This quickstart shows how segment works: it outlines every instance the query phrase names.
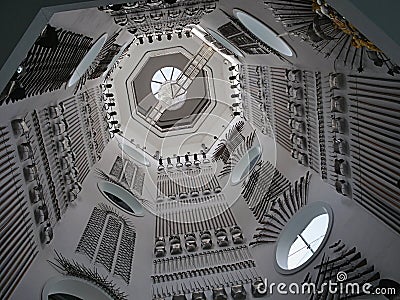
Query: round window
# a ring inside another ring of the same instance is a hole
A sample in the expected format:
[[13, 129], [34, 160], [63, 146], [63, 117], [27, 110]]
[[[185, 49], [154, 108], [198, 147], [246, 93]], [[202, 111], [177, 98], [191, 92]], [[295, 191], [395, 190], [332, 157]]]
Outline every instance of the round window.
[[184, 88], [184, 84], [188, 80], [186, 76], [182, 75], [182, 71], [176, 67], [172, 67], [168, 66], [161, 69], [156, 72], [153, 76], [151, 83], [151, 89], [154, 96], [164, 105], [166, 110], [177, 110], [181, 108], [184, 104], [186, 99], [186, 89]]
[[243, 11], [238, 9], [234, 9], [233, 12], [235, 16], [243, 25], [245, 27], [264, 43], [282, 54], [288, 56], [293, 56], [293, 52], [290, 46], [269, 27], [265, 24], [259, 20]]
[[315, 202], [306, 206], [295, 214], [282, 231], [277, 242], [276, 253], [276, 267], [278, 271], [284, 274], [289, 274], [294, 273], [302, 269], [312, 261], [322, 249], [329, 235], [332, 225], [333, 218], [332, 209], [326, 203], [320, 202]]

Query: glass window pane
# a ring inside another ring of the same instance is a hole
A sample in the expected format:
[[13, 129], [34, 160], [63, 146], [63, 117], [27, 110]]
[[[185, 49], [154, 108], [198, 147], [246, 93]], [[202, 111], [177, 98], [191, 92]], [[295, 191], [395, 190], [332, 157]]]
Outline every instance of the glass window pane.
[[151, 89], [153, 94], [157, 93], [159, 90], [161, 86], [161, 84], [160, 83], [152, 82], [151, 85]]
[[289, 251], [289, 256], [290, 256], [302, 249], [306, 247], [307, 247], [303, 240], [298, 236], [292, 245]]
[[171, 76], [173, 71], [173, 67], [166, 67], [162, 69], [162, 73], [163, 72], [165, 76], [168, 81], [171, 80]]
[[288, 269], [292, 269], [296, 268], [302, 264], [310, 258], [313, 254], [307, 247], [306, 247], [301, 250], [288, 257]]
[[181, 71], [179, 69], [175, 68], [174, 69], [172, 76], [172, 80], [176, 80], [179, 76], [181, 73]]
[[325, 236], [326, 235], [323, 235], [321, 236], [317, 239], [314, 241], [310, 243], [310, 248], [311, 246], [312, 251], [316, 252], [323, 241], [323, 240]]
[[160, 70], [158, 71], [157, 71], [154, 75], [152, 80], [154, 81], [163, 82], [161, 83], [165, 82], [165, 79]]
[[266, 25], [252, 16], [243, 11], [239, 10], [234, 10], [235, 15], [244, 26], [262, 41], [269, 46], [284, 55], [289, 56], [293, 56], [293, 52], [286, 42], [281, 38], [271, 29]]
[[325, 235], [328, 228], [329, 222], [329, 218], [328, 214], [323, 214], [319, 216], [318, 216], [311, 221], [303, 231], [301, 234], [308, 244], [320, 238], [320, 237]]

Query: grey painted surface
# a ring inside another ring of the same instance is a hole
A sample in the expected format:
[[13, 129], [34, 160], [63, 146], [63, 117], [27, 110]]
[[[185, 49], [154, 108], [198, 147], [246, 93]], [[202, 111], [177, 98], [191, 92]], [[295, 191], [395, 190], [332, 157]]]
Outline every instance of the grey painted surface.
[[[332, 187], [321, 181], [318, 174], [313, 173], [310, 187], [309, 202], [323, 201], [329, 203], [333, 210], [333, 227], [326, 245], [330, 245], [340, 239], [351, 247], [355, 246], [367, 258], [369, 263], [375, 265], [376, 271], [380, 271], [382, 276], [396, 280], [400, 280], [399, 268], [400, 262], [397, 258], [400, 241], [397, 235], [355, 203], [348, 199], [337, 194]], [[93, 208], [98, 203], [108, 203], [95, 186], [99, 180], [92, 171], [84, 184], [79, 200], [73, 204], [65, 216], [55, 229], [54, 234], [55, 238], [51, 245], [43, 250], [18, 287], [12, 299], [26, 299], [29, 294], [30, 299], [38, 299], [43, 286], [49, 278], [59, 275], [46, 260], [54, 257], [53, 249], [59, 251], [64, 255], [92, 267], [96, 267], [101, 274], [108, 274], [100, 264], [91, 265], [87, 256], [74, 252]], [[133, 275], [131, 283], [127, 285], [117, 277], [110, 277], [129, 295], [129, 299], [135, 299], [146, 300], [151, 299], [151, 283], [150, 276], [152, 271], [154, 226], [154, 216], [148, 212], [141, 219], [118, 211], [132, 221], [137, 233], [134, 260], [132, 268]], [[289, 276], [279, 274], [274, 268], [275, 244], [270, 244], [251, 248], [261, 275], [268, 279], [270, 283], [301, 283], [308, 272], [313, 272], [313, 266], [321, 260], [322, 252], [315, 258], [314, 262], [299, 272]], [[250, 241], [256, 227], [256, 223], [246, 203], [240, 198], [231, 208], [243, 231], [246, 240]], [[305, 174], [306, 168], [296, 164], [290, 157], [289, 153], [278, 146], [277, 168], [286, 175], [292, 182]], [[113, 142], [107, 146], [102, 159], [95, 167], [109, 171], [119, 150]], [[146, 174], [144, 197], [148, 198], [155, 194], [154, 183]], [[274, 294], [271, 299], [305, 299], [304, 295], [295, 296], [279, 295]], [[228, 190], [224, 196], [228, 197], [238, 197]], [[150, 168], [150, 173], [155, 174], [155, 165]]]
[[[310, 201], [325, 201], [331, 204], [334, 211], [334, 222], [333, 229], [328, 241], [328, 245], [342, 238], [348, 245], [355, 245], [383, 275], [400, 281], [398, 253], [400, 246], [399, 237], [371, 214], [349, 199], [340, 196], [329, 186], [320, 180], [317, 174], [313, 174], [310, 192]], [[40, 293], [44, 283], [50, 278], [59, 274], [45, 261], [55, 256], [53, 250], [58, 250], [68, 257], [89, 264], [88, 258], [74, 253], [76, 247], [94, 205], [100, 202], [106, 202], [96, 187], [97, 179], [92, 172], [85, 182], [80, 200], [73, 204], [65, 216], [55, 228], [55, 239], [51, 245], [42, 249], [34, 264], [29, 270], [14, 294], [13, 299], [39, 299]], [[150, 299], [151, 288], [149, 276], [151, 271], [154, 227], [154, 218], [149, 214], [142, 218], [132, 218], [138, 234], [133, 268], [134, 272], [132, 282], [128, 287], [122, 280], [116, 279], [117, 284], [130, 294], [130, 299]], [[252, 250], [263, 273], [271, 282], [301, 282], [311, 267], [291, 276], [282, 276], [275, 271], [273, 262], [275, 245], [268, 245], [253, 248]], [[8, 119], [65, 98], [71, 95], [72, 89], [58, 91], [19, 102], [2, 108], [2, 116]], [[298, 57], [294, 60], [296, 66], [328, 72], [332, 71], [331, 62], [315, 55], [308, 45], [293, 39], [290, 43], [297, 51]], [[298, 165], [285, 150], [278, 146], [278, 169], [292, 181], [296, 180], [305, 173], [306, 169]], [[253, 235], [256, 224], [252, 215], [244, 201], [241, 199], [234, 205], [233, 210], [248, 240]], [[115, 145], [111, 144], [105, 151], [101, 162], [96, 166], [108, 171], [112, 164], [118, 149]], [[271, 56], [255, 56], [247, 58], [246, 62], [278, 65], [281, 63]], [[263, 10], [261, 4], [245, 8], [268, 22], [274, 22], [267, 10]], [[222, 1], [224, 8], [246, 6], [245, 0]], [[152, 181], [147, 177], [145, 186], [146, 197], [155, 192]], [[216, 27], [222, 20], [215, 17], [209, 24]], [[91, 28], [92, 32], [100, 35], [104, 28]], [[273, 296], [272, 299], [286, 299], [287, 296]], [[47, 22], [45, 15], [41, 14], [43, 22]], [[238, 196], [227, 193], [227, 197], [234, 197]], [[97, 266], [101, 272], [105, 273], [101, 266]], [[300, 296], [293, 299], [304, 299], [304, 296]], [[278, 30], [280, 25], [272, 23]], [[63, 21], [71, 20], [72, 15]], [[96, 83], [89, 82], [87, 87]], [[74, 26], [81, 26], [79, 21]], [[321, 260], [320, 255], [315, 261]], [[208, 123], [212, 123], [210, 118]]]

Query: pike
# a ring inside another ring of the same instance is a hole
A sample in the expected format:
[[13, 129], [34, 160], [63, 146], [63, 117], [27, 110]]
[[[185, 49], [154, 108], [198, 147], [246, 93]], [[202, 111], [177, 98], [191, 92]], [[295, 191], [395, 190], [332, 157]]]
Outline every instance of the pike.
[[310, 9], [312, 8], [311, 3], [311, 2], [308, 3], [304, 1], [300, 0], [290, 0], [292, 1], [285, 0], [281, 0], [283, 1], [279, 1], [279, 3], [271, 1], [266, 1], [263, 3], [267, 4], [267, 3], [271, 5], [279, 4], [284, 5], [290, 5], [294, 7], [299, 6], [309, 7]]
[[18, 179], [15, 183], [15, 178], [11, 177], [10, 180], [7, 181], [6, 185], [4, 185], [0, 188], [0, 192], [3, 197], [7, 197], [9, 192], [12, 191], [10, 192], [14, 193], [22, 187], [22, 185], [17, 185], [19, 186], [15, 185], [21, 181], [21, 179]]
[[8, 229], [11, 230], [11, 228], [9, 228], [14, 226], [13, 220], [20, 219], [24, 218], [25, 220], [28, 215], [30, 211], [26, 212], [26, 207], [22, 208], [24, 209], [19, 209], [18, 205], [20, 205], [19, 201], [14, 201], [18, 203], [16, 205], [14, 204], [12, 208], [8, 209], [9, 212], [7, 214], [3, 214], [3, 216], [1, 216], [2, 221], [0, 226], [1, 230], [1, 232], [6, 232], [4, 231]]
[[[363, 141], [358, 141], [354, 139], [351, 139], [351, 141], [357, 144], [362, 146], [363, 151], [367, 153], [372, 156], [377, 156], [376, 149], [375, 149], [371, 147], [367, 144], [364, 144]], [[397, 160], [395, 157], [388, 153], [385, 153], [385, 158], [381, 157], [378, 158], [381, 160], [382, 160], [391, 165], [393, 165], [393, 163], [394, 162], [387, 161], [386, 158], [387, 157], [395, 161]], [[394, 164], [395, 167], [399, 168], [400, 167], [396, 164]], [[375, 146], [379, 146], [380, 145], [374, 144]], [[394, 155], [397, 155], [395, 154], [397, 153], [393, 152]], [[388, 150], [390, 149], [386, 149], [384, 150]], [[370, 152], [371, 150], [373, 152]], [[368, 150], [366, 150], [367, 148]], [[370, 151], [368, 151], [369, 149]]]
[[351, 65], [351, 69], [355, 68], [354, 67], [354, 63], [359, 49], [357, 48], [355, 48], [355, 49], [352, 60]]
[[285, 208], [281, 199], [279, 199], [277, 200], [278, 204], [278, 205], [280, 209], [285, 215], [287, 218], [287, 220], [290, 220], [291, 216], [290, 216]]
[[[348, 268], [343, 271], [347, 274], [348, 274], [353, 272], [358, 269], [367, 265], [367, 259], [364, 258], [364, 259], [359, 262], [355, 265]], [[334, 277], [332, 276], [330, 277], [328, 278], [331, 279]], [[331, 268], [331, 270], [333, 270], [336, 268]]]
[[[375, 127], [379, 127], [391, 132], [397, 135], [399, 133], [398, 131], [386, 126], [391, 126], [396, 127], [398, 126], [394, 123], [385, 121], [381, 119], [374, 117], [366, 115], [358, 111], [353, 111], [355, 110], [351, 109], [350, 112], [358, 115], [354, 116], [353, 114], [351, 117], [356, 120], [370, 125], [371, 126]], [[375, 121], [377, 124], [371, 122], [371, 120]], [[379, 123], [383, 124], [384, 125], [379, 125]]]
[[[293, 211], [291, 206], [289, 202], [289, 199], [287, 195], [287, 191], [286, 190], [283, 194], [284, 200], [285, 203], [287, 208], [289, 209], [290, 213], [293, 217], [294, 214], [294, 211]], [[289, 187], [290, 189], [290, 186]]]
[[288, 221], [288, 219], [284, 217], [282, 213], [277, 209], [273, 207], [270, 211], [274, 213], [280, 217], [282, 221], [287, 223]]
[[351, 48], [352, 48], [351, 43], [349, 43], [347, 49], [344, 61], [344, 64], [346, 67], [348, 58]]
[[337, 265], [333, 265], [330, 269], [332, 269], [336, 270], [346, 266], [351, 265], [351, 263], [360, 259], [361, 259], [361, 254], [362, 253], [358, 252], [350, 258], [343, 262]]
[[343, 241], [339, 240], [333, 244], [329, 246], [329, 249], [332, 249], [338, 247], [342, 242]]
[[[320, 265], [318, 267], [318, 271], [315, 283], [316, 283], [317, 287], [320, 280], [321, 274], [323, 267], [329, 259], [328, 257], [325, 262], [325, 259], [326, 255], [324, 252]], [[312, 294], [311, 299], [312, 300], [314, 298], [314, 294]]]
[[283, 227], [286, 225], [280, 221], [282, 220], [280, 220], [276, 217], [275, 216], [270, 214], [266, 214], [265, 217], [271, 219], [275, 221], [280, 225]]
[[0, 156], [0, 160], [3, 160], [1, 159], [11, 156], [9, 155], [13, 153], [13, 151], [7, 151], [7, 152]]
[[[5, 166], [0, 172], [0, 174], [4, 172], [5, 170], [9, 170], [8, 171], [0, 177], [0, 183], [1, 181], [2, 182], [1, 186], [1, 188], [8, 184], [9, 181], [13, 179], [15, 179], [15, 177], [12, 177], [8, 182], [4, 183], [2, 181], [9, 176], [11, 174], [17, 170], [19, 168], [14, 167], [10, 169], [9, 168], [11, 167], [8, 165], [9, 166]], [[14, 161], [13, 163], [12, 161], [12, 165], [15, 165]], [[16, 181], [19, 182], [19, 181], [20, 180]]]
[[[374, 114], [378, 114], [391, 118], [397, 119], [398, 117], [397, 116], [399, 112], [400, 114], [400, 109], [393, 108], [372, 104], [371, 103], [362, 101], [358, 99], [351, 98], [349, 99], [358, 103], [356, 105], [352, 105], [352, 109], [354, 113], [358, 113], [354, 111], [354, 109], [369, 112]], [[395, 115], [388, 113], [391, 112], [396, 112], [396, 114]], [[382, 110], [387, 112], [385, 112], [377, 111], [376, 109]], [[370, 109], [375, 107], [375, 110]]]
[[[321, 297], [325, 297], [321, 299], [326, 299], [327, 297], [328, 289], [322, 286], [325, 281], [327, 276], [326, 276], [328, 272], [328, 265], [327, 265], [323, 267], [325, 268], [324, 269], [320, 284], [317, 281], [316, 285], [318, 290], [321, 290], [319, 289], [323, 288], [323, 292], [320, 296], [319, 294], [317, 299], [319, 299]], [[329, 275], [328, 277], [332, 275], [333, 270], [332, 269], [329, 271]]]
[[[381, 131], [381, 132], [378, 131], [368, 126], [364, 126], [354, 122], [350, 122], [354, 127], [351, 129], [354, 131], [362, 134], [376, 140], [381, 142], [388, 146], [392, 146], [395, 150], [392, 151], [395, 153], [397, 152], [394, 152], [398, 149], [398, 145], [395, 143], [383, 140], [384, 139], [377, 137], [380, 135], [385, 137], [391, 140], [398, 141], [395, 137], [387, 134]], [[368, 132], [372, 132], [374, 133], [379, 135], [377, 136], [373, 136], [367, 133]], [[355, 128], [358, 127], [360, 128]]]
[[314, 267], [314, 269], [316, 269], [323, 265], [334, 263], [340, 261], [350, 255], [354, 254], [356, 251], [356, 247], [353, 247], [352, 249], [342, 252], [342, 253], [339, 257], [332, 259], [329, 260], [329, 258], [324, 264], [320, 264]]
[[358, 273], [355, 275], [346, 279], [347, 282], [352, 282], [360, 278], [362, 278], [362, 277], [371, 273], [374, 272], [374, 266], [371, 266], [369, 267], [363, 271]]
[[[351, 88], [354, 89], [358, 89], [358, 85], [360, 85], [377, 88], [386, 89], [395, 90], [399, 91], [400, 89], [400, 87], [384, 85], [379, 85], [365, 82], [359, 81], [349, 80], [348, 83], [357, 85]], [[398, 96], [400, 96], [399, 94]]]
[[1, 144], [5, 144], [0, 148], [0, 152], [4, 152], [2, 151], [6, 150], [11, 147], [11, 144], [7, 144], [7, 142], [11, 139], [7, 137], [8, 138], [3, 139], [1, 142]]
[[[258, 188], [254, 197], [257, 202], [255, 205], [259, 205], [261, 201], [265, 198], [266, 194], [266, 191], [262, 188], [261, 187], [261, 181], [265, 183], [266, 179], [267, 178], [271, 178], [272, 175], [273, 177], [274, 169], [271, 165], [266, 165], [268, 164], [264, 163], [261, 168], [260, 173], [258, 177], [258, 182], [257, 186]], [[255, 210], [257, 211], [259, 208]], [[258, 198], [258, 202], [257, 200]]]
[[268, 228], [262, 227], [258, 227], [257, 226], [256, 231], [268, 232], [274, 234], [279, 235], [280, 232], [276, 231], [273, 230]]
[[254, 234], [253, 237], [254, 239], [263, 238], [268, 238], [277, 239], [277, 236], [267, 234], [263, 233], [257, 233], [259, 234]]
[[[363, 171], [360, 168], [361, 166], [367, 170], [367, 171], [388, 183], [394, 186], [397, 186], [397, 177], [392, 176], [389, 174], [381, 172], [383, 173], [376, 172], [376, 169], [373, 169], [374, 166], [368, 165], [368, 163], [361, 160], [352, 160], [352, 163], [353, 167], [358, 169], [358, 173], [359, 172]], [[379, 166], [381, 166], [377, 163], [374, 163]], [[387, 170], [387, 168], [385, 169], [384, 167], [384, 170]]]
[[358, 88], [350, 87], [350, 89], [354, 90], [358, 92], [358, 91], [370, 93], [376, 95], [380, 95], [378, 96], [372, 96], [368, 95], [361, 94], [355, 93], [357, 94], [352, 93], [348, 94], [349, 96], [362, 97], [373, 97], [373, 99], [380, 99], [398, 104], [400, 100], [390, 99], [380, 97], [378, 97], [382, 95], [384, 96], [396, 98], [400, 98], [400, 94], [396, 94], [392, 93], [378, 91], [365, 89], [357, 87]]
[[261, 240], [251, 241], [249, 244], [250, 248], [252, 246], [255, 246], [261, 244], [267, 244], [274, 243], [276, 242], [275, 238], [274, 240]]
[[[356, 173], [354, 173], [354, 178], [358, 179], [359, 182], [364, 185], [362, 188], [367, 189], [377, 197], [377, 199], [382, 199], [382, 198], [389, 202], [391, 202], [394, 206], [399, 207], [400, 207], [400, 206], [397, 201], [398, 196], [398, 192], [394, 191], [390, 188], [389, 187], [385, 187], [386, 189], [384, 190], [374, 184], [375, 180], [370, 181], [369, 178], [362, 177], [362, 178]], [[390, 190], [392, 194], [389, 193]]]
[[259, 223], [266, 226], [270, 226], [280, 231], [284, 228], [282, 227], [280, 227], [276, 225], [276, 224], [269, 221], [263, 221], [262, 219]]
[[362, 79], [374, 80], [376, 81], [393, 82], [400, 83], [400, 81], [399, 79], [385, 78], [381, 78], [369, 76], [359, 75], [346, 75], [351, 78]]
[[4, 270], [4, 266], [8, 264], [14, 257], [15, 252], [19, 249], [26, 243], [31, 245], [30, 237], [33, 233], [32, 226], [33, 225], [31, 222], [30, 226], [25, 228], [25, 230], [18, 232], [16, 236], [14, 236], [12, 240], [7, 242], [3, 248], [1, 254], [5, 254], [5, 258], [2, 260], [1, 265], [2, 270]]

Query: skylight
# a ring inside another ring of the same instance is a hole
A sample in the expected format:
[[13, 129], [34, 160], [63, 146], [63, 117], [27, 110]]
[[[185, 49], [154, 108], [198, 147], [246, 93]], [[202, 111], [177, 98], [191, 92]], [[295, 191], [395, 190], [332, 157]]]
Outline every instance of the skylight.
[[[151, 89], [154, 96], [160, 101], [161, 101], [166, 108], [166, 110], [177, 110], [181, 108], [184, 104], [186, 99], [186, 91], [180, 87], [179, 82], [176, 82], [182, 73], [182, 71], [175, 67], [167, 66], [157, 71], [153, 76], [151, 83]], [[184, 80], [181, 81], [184, 82]]]

